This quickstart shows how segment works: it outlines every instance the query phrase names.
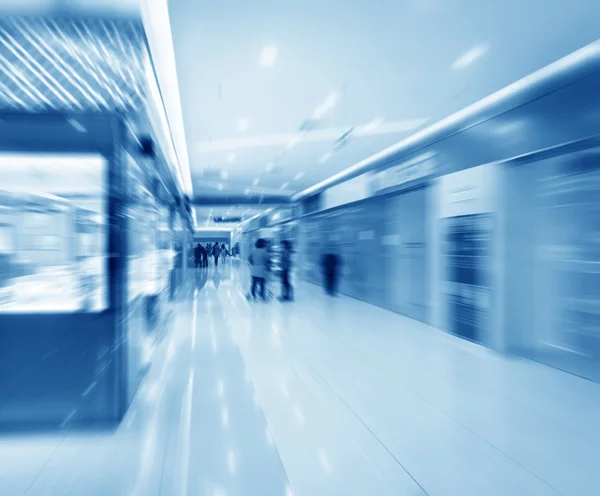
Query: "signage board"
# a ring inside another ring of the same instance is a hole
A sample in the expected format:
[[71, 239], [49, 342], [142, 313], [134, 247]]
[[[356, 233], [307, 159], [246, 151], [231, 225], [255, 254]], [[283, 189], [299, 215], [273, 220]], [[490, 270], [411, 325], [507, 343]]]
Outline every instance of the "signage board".
[[229, 217], [225, 217], [219, 216], [217, 217], [213, 217], [213, 221], [216, 223], [239, 223], [243, 220], [241, 216]]
[[439, 199], [439, 204], [441, 208], [440, 214], [441, 218], [478, 214], [496, 211], [496, 190], [500, 182], [498, 176], [498, 170], [490, 163], [446, 175], [440, 178]]
[[371, 174], [369, 183], [370, 191], [372, 195], [411, 184], [415, 181], [424, 179], [432, 176], [437, 171], [437, 163], [435, 159], [436, 155], [433, 153], [426, 153], [414, 158], [381, 171], [375, 171]]
[[366, 175], [361, 175], [325, 190], [323, 193], [323, 209], [326, 210], [342, 205], [359, 201], [366, 199], [369, 195], [367, 179]]

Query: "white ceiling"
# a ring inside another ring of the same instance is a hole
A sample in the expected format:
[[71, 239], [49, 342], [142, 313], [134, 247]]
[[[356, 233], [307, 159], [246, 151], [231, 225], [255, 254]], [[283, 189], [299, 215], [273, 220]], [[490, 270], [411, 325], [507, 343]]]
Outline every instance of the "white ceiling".
[[[505, 0], [501, 2], [474, 0], [380, 0], [283, 2], [272, 0], [213, 2], [171, 0], [169, 7], [191, 172], [195, 195], [296, 193], [391, 145], [417, 129], [442, 118], [573, 51], [597, 39], [600, 4], [597, 0]], [[296, 132], [319, 108], [325, 114], [317, 129], [297, 136]], [[343, 149], [320, 161], [334, 150], [336, 138], [355, 125], [355, 138]], [[277, 55], [272, 68], [260, 67], [261, 50], [266, 46], [276, 46]], [[340, 97], [328, 112], [322, 106], [332, 95]], [[240, 118], [247, 118], [247, 130], [238, 129]], [[291, 148], [296, 136], [302, 138]]]

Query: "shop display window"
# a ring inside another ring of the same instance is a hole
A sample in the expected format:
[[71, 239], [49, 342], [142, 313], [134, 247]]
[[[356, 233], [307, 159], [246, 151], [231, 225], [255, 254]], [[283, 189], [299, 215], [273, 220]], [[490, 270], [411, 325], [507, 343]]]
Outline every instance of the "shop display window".
[[95, 155], [0, 154], [0, 313], [95, 312], [108, 308], [106, 256], [107, 238], [105, 178], [107, 164], [103, 157]]

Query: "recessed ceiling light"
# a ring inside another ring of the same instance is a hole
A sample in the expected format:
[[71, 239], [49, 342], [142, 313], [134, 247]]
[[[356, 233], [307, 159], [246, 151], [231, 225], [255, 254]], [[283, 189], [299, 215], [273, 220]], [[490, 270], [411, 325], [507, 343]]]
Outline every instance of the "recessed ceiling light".
[[298, 135], [295, 135], [288, 143], [286, 146], [287, 149], [290, 149], [294, 147], [299, 143], [300, 139]]
[[340, 91], [335, 91], [328, 95], [323, 103], [317, 108], [313, 114], [313, 119], [320, 119], [324, 117], [328, 113], [336, 106], [341, 97]]
[[260, 67], [272, 67], [274, 64], [277, 57], [277, 53], [278, 51], [276, 46], [272, 45], [268, 45], [263, 47], [260, 57]]
[[369, 132], [374, 130], [380, 126], [383, 122], [383, 118], [375, 118], [369, 123], [364, 127], [364, 131], [365, 131]]
[[330, 152], [328, 152], [321, 157], [319, 161], [322, 163], [326, 162], [328, 160], [332, 157], [332, 153]]
[[253, 181], [253, 185], [256, 186], [259, 184], [260, 180], [260, 178], [255, 178]]
[[294, 178], [295, 181], [300, 180], [303, 176], [304, 178], [305, 172], [299, 172]]
[[227, 154], [227, 159], [229, 163], [233, 163], [234, 162], [236, 158], [236, 154], [232, 152], [231, 152]]
[[456, 60], [452, 65], [452, 69], [458, 70], [466, 68], [472, 64], [480, 58], [487, 52], [488, 48], [486, 45], [479, 45], [472, 48]]
[[286, 183], [282, 184], [282, 185], [280, 189], [285, 190], [289, 185], [289, 183]]
[[219, 191], [223, 190], [224, 186], [222, 183], [219, 183], [217, 186], [218, 190], [221, 190]]
[[249, 126], [249, 119], [245, 117], [241, 117], [238, 121], [238, 131], [243, 132], [247, 131]]

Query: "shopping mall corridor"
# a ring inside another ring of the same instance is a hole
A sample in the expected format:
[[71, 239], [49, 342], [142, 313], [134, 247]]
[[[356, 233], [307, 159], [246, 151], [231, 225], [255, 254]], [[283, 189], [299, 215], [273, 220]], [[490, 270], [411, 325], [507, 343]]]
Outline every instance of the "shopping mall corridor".
[[600, 385], [532, 362], [499, 355], [393, 313], [344, 297], [329, 299], [314, 285], [298, 284], [295, 303], [246, 301], [247, 272], [229, 262], [222, 267], [197, 270], [190, 280], [186, 299], [179, 304], [174, 330], [155, 351], [152, 366], [124, 421], [116, 431], [14, 434], [0, 438], [0, 495], [199, 495], [274, 495], [461, 495], [592, 495], [600, 485], [600, 425]]

